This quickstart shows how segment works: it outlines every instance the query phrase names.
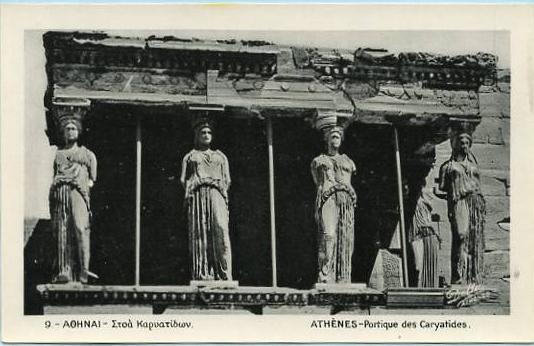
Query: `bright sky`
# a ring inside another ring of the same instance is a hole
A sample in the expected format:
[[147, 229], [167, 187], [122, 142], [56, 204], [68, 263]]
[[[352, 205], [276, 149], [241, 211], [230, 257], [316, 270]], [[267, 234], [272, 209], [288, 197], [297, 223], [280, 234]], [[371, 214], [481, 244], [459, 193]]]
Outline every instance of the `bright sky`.
[[[185, 38], [264, 40], [282, 45], [305, 46], [354, 50], [359, 47], [384, 48], [395, 53], [403, 51], [420, 51], [450, 55], [476, 53], [480, 51], [495, 54], [499, 57], [498, 67], [503, 68], [510, 68], [510, 48], [508, 32], [470, 31], [357, 31], [350, 32], [340, 31], [302, 31], [296, 32], [276, 31], [120, 31], [108, 31], [108, 34], [131, 37], [146, 37], [153, 34], [159, 36], [170, 35]], [[45, 58], [42, 37], [43, 32], [27, 31], [25, 39], [25, 97], [25, 217], [48, 218], [48, 191], [52, 177], [52, 165], [55, 148], [50, 146], [44, 131], [46, 127], [43, 99], [46, 88]]]

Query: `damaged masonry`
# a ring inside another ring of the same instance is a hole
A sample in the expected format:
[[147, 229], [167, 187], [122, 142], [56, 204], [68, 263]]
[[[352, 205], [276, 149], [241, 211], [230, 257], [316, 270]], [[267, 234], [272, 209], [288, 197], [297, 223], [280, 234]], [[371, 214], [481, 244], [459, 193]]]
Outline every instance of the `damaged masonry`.
[[[192, 310], [248, 311], [259, 315], [277, 311], [370, 311], [375, 308], [445, 308], [451, 281], [457, 293], [454, 305], [497, 299], [493, 290], [467, 284], [487, 284], [487, 280], [457, 283], [451, 265], [451, 233], [446, 202], [432, 197], [426, 217], [436, 237], [434, 262], [423, 271], [418, 262], [414, 225], [424, 194], [433, 194], [440, 166], [451, 154], [448, 140], [461, 133], [468, 133], [477, 152], [483, 141], [507, 142], [507, 128], [501, 122], [509, 113], [509, 74], [497, 68], [497, 56], [486, 53], [450, 56], [420, 52], [391, 53], [384, 49], [358, 48], [351, 50], [283, 46], [264, 41], [182, 39], [170, 36], [139, 38], [116, 37], [104, 33], [48, 32], [43, 36], [48, 84], [44, 99], [49, 144], [62, 146], [65, 118], [74, 115], [80, 123], [80, 144], [89, 149], [98, 159], [98, 176], [90, 190], [90, 262], [79, 264], [82, 274], [69, 277], [69, 283], [53, 282], [56, 253], [63, 251], [51, 239], [55, 223], [39, 220], [25, 246], [26, 313], [98, 312], [97, 305], [125, 312], [167, 313]], [[180, 183], [182, 163], [198, 139], [192, 131], [202, 119], [209, 119], [213, 137], [213, 152], [224, 152], [232, 182], [217, 188], [225, 198], [223, 203], [215, 204], [213, 215], [224, 205], [228, 213], [228, 280], [197, 279], [191, 266], [192, 239], [190, 197]], [[341, 152], [356, 166], [349, 185], [355, 190], [352, 239], [347, 264], [349, 281], [318, 281], [318, 257], [323, 255], [316, 214], [317, 187], [309, 170], [313, 160], [325, 151], [324, 134], [336, 126], [341, 127]], [[478, 161], [488, 215], [495, 208], [493, 196], [486, 196], [487, 172], [509, 185], [506, 175], [485, 166], [486, 151]], [[486, 243], [493, 238], [493, 215], [486, 219]], [[496, 108], [503, 109], [499, 118], [484, 119]], [[493, 261], [485, 256], [485, 278], [492, 277], [486, 270]], [[488, 106], [488, 99], [501, 104]]]

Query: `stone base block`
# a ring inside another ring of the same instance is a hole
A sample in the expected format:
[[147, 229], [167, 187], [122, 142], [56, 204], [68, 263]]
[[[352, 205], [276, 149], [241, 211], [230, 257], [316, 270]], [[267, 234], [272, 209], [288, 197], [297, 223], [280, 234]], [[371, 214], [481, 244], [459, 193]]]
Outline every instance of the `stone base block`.
[[437, 288], [392, 288], [387, 290], [386, 297], [386, 306], [389, 308], [427, 308], [431, 307], [438, 308], [443, 308], [445, 304], [445, 290]]
[[367, 289], [367, 283], [316, 283], [313, 288], [319, 292], [343, 293], [358, 292]]
[[93, 305], [45, 305], [43, 308], [44, 315], [82, 315], [105, 314], [128, 314], [135, 315], [133, 314], [145, 315], [143, 314], [152, 315], [153, 313], [153, 309], [152, 305], [116, 304], [97, 304]]
[[191, 280], [190, 282], [190, 286], [199, 288], [216, 289], [236, 289], [240, 286], [238, 281], [220, 280]]
[[195, 311], [201, 314], [224, 314], [228, 312], [235, 314], [248, 314], [321, 313], [333, 314], [348, 310], [366, 309], [370, 306], [385, 304], [384, 293], [368, 288], [364, 284], [328, 285], [321, 290], [315, 289], [305, 290], [283, 287], [259, 287], [241, 286], [234, 288], [183, 286], [92, 286], [88, 285], [77, 287], [66, 285], [38, 285], [45, 314], [59, 313], [63, 314], [78, 313], [87, 314], [127, 312], [129, 308], [140, 313], [164, 314], [171, 313], [187, 313]]

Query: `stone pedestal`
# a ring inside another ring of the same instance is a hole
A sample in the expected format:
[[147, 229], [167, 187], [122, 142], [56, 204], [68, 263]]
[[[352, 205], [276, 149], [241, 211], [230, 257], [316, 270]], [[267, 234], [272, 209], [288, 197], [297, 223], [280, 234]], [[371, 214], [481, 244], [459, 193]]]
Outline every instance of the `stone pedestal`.
[[233, 281], [225, 280], [191, 280], [190, 282], [190, 286], [198, 288], [215, 289], [236, 289], [240, 286], [238, 281], [231, 280]]
[[141, 304], [137, 305], [131, 304], [105, 304], [83, 305], [78, 305], [45, 305], [43, 308], [43, 315], [87, 315], [110, 314], [144, 315], [151, 315], [155, 313], [151, 304]]
[[359, 292], [363, 290], [367, 289], [367, 285], [364, 283], [316, 283], [313, 288], [319, 292], [344, 293]]
[[445, 290], [437, 288], [392, 288], [387, 290], [386, 297], [386, 306], [389, 308], [443, 308], [445, 303]]
[[129, 308], [136, 313], [168, 314], [175, 313], [183, 314], [196, 313], [202, 314], [231, 312], [236, 314], [249, 313], [255, 314], [312, 313], [337, 313], [341, 311], [367, 309], [371, 306], [385, 305], [385, 295], [381, 292], [366, 287], [362, 284], [352, 284], [345, 287], [329, 288], [325, 291], [317, 289], [303, 290], [281, 287], [261, 287], [241, 286], [233, 288], [182, 286], [103, 286], [83, 285], [79, 286], [65, 285], [41, 285], [37, 287], [44, 309], [44, 314], [101, 313], [127, 313]]

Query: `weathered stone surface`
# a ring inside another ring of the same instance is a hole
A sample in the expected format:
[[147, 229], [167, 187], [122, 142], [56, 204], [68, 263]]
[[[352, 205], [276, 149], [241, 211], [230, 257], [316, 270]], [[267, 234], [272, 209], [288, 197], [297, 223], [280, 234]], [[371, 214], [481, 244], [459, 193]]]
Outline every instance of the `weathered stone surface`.
[[360, 316], [369, 316], [370, 314], [370, 309], [369, 307], [363, 308], [358, 308], [354, 307], [356, 308], [348, 308], [341, 311], [336, 314], [339, 315], [348, 315], [355, 316], [353, 315]]
[[505, 92], [482, 92], [479, 94], [480, 100], [480, 115], [483, 117], [508, 118], [510, 117], [510, 94]]
[[153, 313], [152, 305], [141, 305], [119, 304], [111, 304], [107, 305], [101, 304], [96, 304], [94, 305], [45, 305], [43, 311], [44, 315], [85, 315], [108, 314], [149, 315]]
[[383, 290], [392, 287], [402, 287], [403, 285], [402, 263], [401, 258], [385, 249], [380, 249], [376, 258], [369, 282], [369, 287], [379, 290]]
[[312, 314], [323, 315], [330, 315], [332, 308], [329, 306], [305, 306], [296, 308], [291, 306], [265, 306], [263, 309], [263, 315], [282, 315], [300, 313]]
[[207, 289], [234, 289], [238, 287], [239, 285], [238, 281], [232, 280], [193, 280], [191, 281], [190, 282], [190, 286]]
[[[483, 188], [483, 192], [484, 196], [497, 196], [506, 197], [506, 186], [505, 181], [500, 180], [493, 176], [486, 176], [482, 171], [481, 179], [481, 183]], [[503, 176], [504, 174], [506, 172], [503, 172]]]
[[[212, 40], [184, 39], [173, 37], [158, 38], [153, 36], [144, 39], [121, 37], [112, 37], [104, 33], [56, 32], [48, 32], [43, 37], [45, 48], [50, 52], [49, 59], [51, 63], [66, 64], [95, 65], [99, 67], [146, 68], [175, 69], [200, 71], [215, 68], [222, 71], [230, 71], [238, 73], [254, 71], [271, 75], [276, 72], [276, 56], [279, 51], [278, 47], [268, 42], [262, 41]], [[251, 59], [251, 55], [258, 59]]]
[[485, 277], [486, 283], [488, 280], [488, 278], [493, 278], [500, 279], [505, 276], [510, 274], [509, 258], [510, 256], [509, 251], [499, 251], [486, 252], [484, 256]]
[[[300, 109], [316, 109], [346, 110], [362, 123], [388, 124], [392, 122], [406, 126], [416, 126], [447, 122], [447, 115], [478, 121], [478, 95], [474, 90], [492, 78], [494, 67], [478, 56], [453, 56], [427, 59], [432, 55], [421, 53], [404, 53], [404, 57], [418, 57], [401, 62], [395, 55], [385, 52], [389, 58], [371, 63], [365, 58], [354, 59], [353, 52], [334, 49], [295, 48], [279, 46], [262, 41], [214, 40], [182, 39], [173, 37], [149, 37], [144, 39], [75, 32], [47, 32], [43, 38], [48, 60], [49, 94], [58, 97], [83, 97], [105, 103], [162, 105], [175, 106], [190, 103], [216, 103], [225, 106], [239, 108], [240, 113], [255, 110], [294, 113], [300, 116], [309, 116]], [[210, 70], [217, 71], [217, 88], [211, 92], [206, 84], [206, 72]], [[292, 76], [296, 81], [277, 81], [270, 78]], [[374, 55], [367, 50], [363, 56]], [[379, 89], [380, 97], [375, 97]]]
[[509, 170], [510, 161], [510, 150], [508, 146], [499, 145], [483, 144], [479, 144], [475, 143], [472, 148], [472, 150], [477, 159], [480, 170]]
[[169, 305], [161, 308], [163, 310], [160, 314], [167, 315], [208, 315], [212, 314], [227, 315], [250, 315], [254, 313], [249, 310], [242, 307], [210, 307], [190, 306], [186, 307]]
[[510, 217], [509, 204], [509, 199], [500, 197], [486, 197], [486, 218], [485, 231], [486, 251], [499, 250], [508, 250], [510, 245], [509, 240], [510, 233], [503, 230], [499, 227], [497, 223], [506, 217]]
[[474, 132], [473, 139], [475, 143], [486, 143], [491, 144], [502, 145], [506, 143], [506, 137], [505, 132], [509, 130], [504, 124], [507, 119], [505, 119], [494, 117], [482, 117], [481, 123], [477, 127], [476, 131]]
[[115, 313], [112, 309], [116, 307], [115, 311], [126, 313], [131, 305], [134, 313], [139, 309], [140, 313], [173, 313], [177, 314], [190, 313], [208, 314], [213, 313], [252, 313], [256, 314], [269, 313], [277, 314], [290, 313], [322, 313], [333, 314], [345, 309], [349, 309], [365, 314], [369, 306], [385, 304], [384, 293], [367, 288], [331, 291], [303, 290], [275, 287], [248, 287], [244, 286], [234, 289], [201, 289], [190, 286], [130, 286], [42, 285], [38, 287], [44, 308], [44, 313], [57, 313], [70, 314], [74, 311], [80, 313], [85, 309], [86, 313]]
[[54, 66], [52, 72], [56, 87], [94, 91], [145, 93], [180, 94], [191, 95], [206, 95], [206, 74], [203, 72], [191, 73], [170, 72], [165, 70], [137, 71], [131, 71], [114, 68], [108, 68], [105, 70], [99, 70], [86, 66]]
[[326, 283], [316, 283], [313, 288], [319, 292], [349, 293], [353, 292], [359, 292], [357, 291], [363, 292], [367, 291], [367, 287], [366, 283], [330, 283], [332, 284]]

